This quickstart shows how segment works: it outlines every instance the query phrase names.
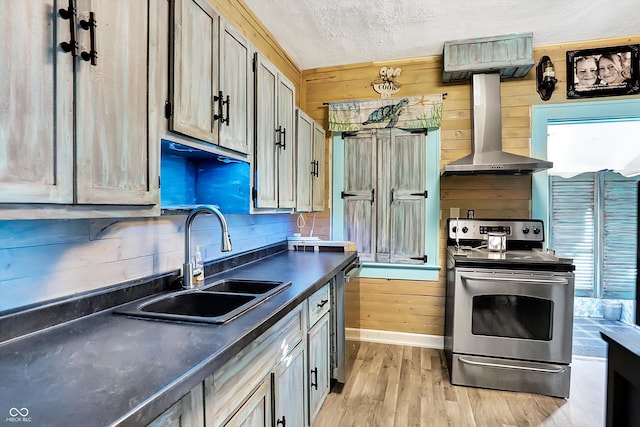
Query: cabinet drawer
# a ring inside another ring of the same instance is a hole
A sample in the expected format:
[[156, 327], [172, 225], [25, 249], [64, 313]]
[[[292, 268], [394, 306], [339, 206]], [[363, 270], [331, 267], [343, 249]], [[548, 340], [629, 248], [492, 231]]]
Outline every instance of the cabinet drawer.
[[330, 307], [330, 301], [329, 284], [327, 283], [321, 288], [308, 298], [309, 327], [312, 327], [323, 315], [329, 311]]

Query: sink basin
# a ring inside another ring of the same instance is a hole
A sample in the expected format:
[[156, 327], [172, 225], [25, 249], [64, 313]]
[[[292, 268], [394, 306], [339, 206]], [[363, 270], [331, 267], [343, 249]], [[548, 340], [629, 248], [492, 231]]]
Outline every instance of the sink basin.
[[239, 279], [224, 279], [198, 289], [177, 291], [144, 301], [128, 304], [114, 313], [137, 317], [180, 322], [218, 323], [225, 323], [245, 312], [289, 286], [292, 282], [283, 282]]
[[260, 295], [272, 291], [277, 292], [276, 288], [281, 286], [285, 287], [288, 283], [273, 281], [243, 280], [241, 279], [225, 279], [205, 287], [201, 290], [208, 292], [222, 292], [248, 294], [255, 294]]
[[209, 318], [222, 316], [234, 311], [255, 299], [255, 297], [246, 295], [234, 295], [194, 292], [174, 295], [142, 305], [139, 309], [143, 312], [158, 313], [164, 313], [170, 315], [183, 315]]

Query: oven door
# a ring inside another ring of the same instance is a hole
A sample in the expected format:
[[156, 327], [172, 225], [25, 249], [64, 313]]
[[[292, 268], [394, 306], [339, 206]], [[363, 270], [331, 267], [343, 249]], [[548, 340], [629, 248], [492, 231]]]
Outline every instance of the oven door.
[[498, 270], [463, 268], [456, 268], [452, 344], [454, 353], [508, 358], [524, 360], [561, 363], [571, 363], [574, 282], [573, 273], [512, 270]]

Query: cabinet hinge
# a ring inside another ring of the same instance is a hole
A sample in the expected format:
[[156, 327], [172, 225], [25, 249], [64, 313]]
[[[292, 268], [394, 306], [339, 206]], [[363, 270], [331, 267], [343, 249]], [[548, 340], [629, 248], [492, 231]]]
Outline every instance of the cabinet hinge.
[[412, 193], [409, 195], [416, 196], [421, 196], [425, 198], [425, 200], [428, 196], [428, 191], [425, 190], [424, 192], [416, 193]]
[[345, 131], [341, 134], [342, 139], [344, 139], [348, 137], [351, 137], [357, 135], [358, 132], [354, 131], [349, 132]]
[[427, 264], [427, 256], [426, 254], [421, 257], [412, 257], [409, 259], [415, 260], [419, 260], [423, 261], [423, 263]]
[[168, 119], [172, 117], [173, 113], [172, 105], [170, 101], [166, 100], [165, 103], [165, 118]]
[[413, 134], [421, 134], [428, 135], [428, 129], [426, 128], [416, 128], [412, 129], [401, 129], [403, 130]]
[[252, 200], [255, 202], [257, 199], [257, 190], [254, 186], [252, 189]]
[[162, 177], [158, 176], [158, 188], [160, 188], [161, 182], [161, 178]]

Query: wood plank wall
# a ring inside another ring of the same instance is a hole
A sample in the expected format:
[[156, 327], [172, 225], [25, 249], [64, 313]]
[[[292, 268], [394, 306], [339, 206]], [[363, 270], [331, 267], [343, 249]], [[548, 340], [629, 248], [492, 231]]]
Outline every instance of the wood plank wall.
[[[382, 66], [400, 67], [403, 72], [397, 80], [403, 85], [395, 97], [437, 93], [446, 93], [443, 109], [443, 122], [441, 130], [441, 165], [471, 153], [471, 113], [470, 108], [471, 90], [469, 82], [441, 84], [442, 56], [435, 56], [386, 62], [364, 63], [306, 70], [302, 72], [301, 106], [310, 116], [327, 128], [327, 109], [323, 102], [374, 99], [380, 97], [370, 86]], [[438, 282], [423, 282], [376, 279], [357, 279], [349, 288], [347, 300], [347, 327], [439, 335], [443, 334], [444, 269]], [[451, 207], [459, 207], [463, 216], [467, 209], [474, 209], [476, 217], [530, 217], [531, 191], [531, 178], [527, 176], [519, 177], [479, 177], [443, 177], [441, 181], [441, 205], [440, 260], [444, 267], [445, 236], [444, 227]], [[502, 103], [503, 147], [505, 151], [530, 156], [531, 120], [531, 106], [545, 103], [536, 92], [535, 67], [523, 78], [506, 80], [501, 84]], [[629, 37], [534, 47], [535, 62], [543, 55], [549, 56], [554, 64], [558, 83], [551, 99], [547, 103], [588, 102], [588, 100], [566, 100], [566, 51], [640, 43], [640, 34]], [[315, 228], [324, 232], [330, 229], [330, 214], [326, 211], [317, 215]], [[331, 152], [331, 133], [328, 132], [326, 170], [330, 172]], [[327, 206], [330, 206], [330, 173], [326, 178]]]
[[216, 10], [223, 16], [251, 42], [255, 48], [259, 51], [283, 73], [289, 78], [296, 88], [296, 105], [300, 106], [301, 84], [301, 70], [273, 37], [273, 36], [256, 17], [248, 6], [241, 0], [209, 0]]
[[[136, 279], [181, 269], [184, 259], [184, 228], [185, 214], [153, 218], [125, 219], [0, 221], [0, 315], [4, 311], [85, 292]], [[232, 253], [220, 253], [220, 225], [214, 217], [205, 215], [198, 217], [192, 226], [192, 246], [201, 245], [205, 260], [212, 260], [285, 240], [294, 231], [295, 223], [289, 214], [270, 215], [226, 215], [233, 246]]]

